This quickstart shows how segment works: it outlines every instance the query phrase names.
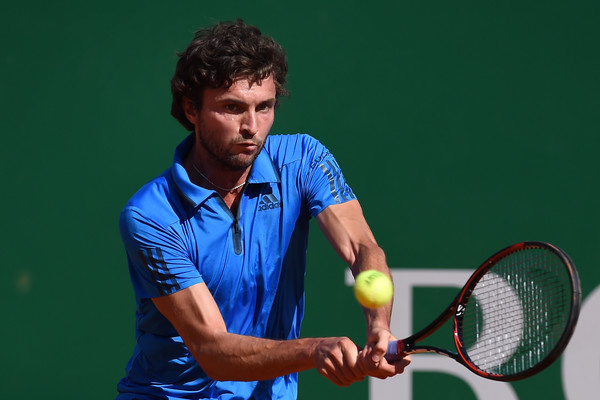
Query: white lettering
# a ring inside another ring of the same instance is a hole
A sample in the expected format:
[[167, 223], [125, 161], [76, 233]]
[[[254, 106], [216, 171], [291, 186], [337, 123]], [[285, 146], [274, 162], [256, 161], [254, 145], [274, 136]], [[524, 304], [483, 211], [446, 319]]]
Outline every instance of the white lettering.
[[[511, 384], [484, 379], [476, 375], [453, 360], [443, 356], [432, 354], [415, 354], [411, 364], [402, 375], [387, 380], [369, 379], [369, 399], [397, 398], [404, 399], [412, 399], [412, 373], [422, 371], [445, 373], [460, 378], [471, 387], [478, 399], [483, 400], [517, 400], [518, 398]], [[391, 324], [392, 331], [398, 338], [404, 338], [414, 333], [412, 325], [413, 314], [412, 288], [417, 287], [452, 287], [461, 288], [473, 272], [469, 270], [435, 270], [431, 269], [423, 270], [393, 269], [392, 274], [395, 287], [394, 308], [394, 314]], [[353, 280], [351, 273], [346, 273], [346, 283], [352, 286]]]
[[570, 400], [581, 400], [593, 398], [600, 393], [600, 348], [598, 344], [600, 337], [600, 320], [599, 316], [600, 302], [600, 285], [585, 298], [576, 329], [562, 357], [562, 376], [563, 386], [566, 398]]
[[[518, 348], [522, 338], [524, 317], [521, 302], [512, 285], [501, 276], [489, 271], [480, 281], [473, 291], [484, 320], [495, 326], [493, 331], [486, 326], [482, 326], [479, 338], [467, 351], [472, 361], [482, 369], [488, 371], [502, 364], [503, 358], [490, 356], [501, 348], [504, 358], [510, 358]], [[508, 311], [508, 306], [497, 306], [495, 301], [499, 295], [503, 297], [503, 304], [510, 305], [511, 324], [498, 324], [498, 320]], [[493, 282], [494, 288], [494, 295], [481, 295], [483, 291], [487, 290], [485, 282]]]
[[[600, 285], [586, 297], [583, 303], [577, 327], [562, 357], [562, 382], [566, 400], [584, 400], [600, 392], [600, 348], [597, 344], [600, 334], [600, 320], [598, 312], [600, 308]], [[412, 399], [413, 372], [429, 372], [446, 373], [466, 382], [479, 400], [518, 400], [517, 394], [509, 383], [493, 381], [481, 378], [450, 358], [435, 354], [415, 354], [411, 364], [402, 375], [387, 380], [369, 379], [369, 398], [373, 400], [391, 398]], [[401, 270], [393, 269], [392, 274], [395, 287], [394, 312], [390, 328], [398, 338], [404, 338], [414, 333], [412, 324], [413, 318], [413, 287], [452, 287], [461, 288], [470, 276], [473, 270], [420, 269], [416, 270], [405, 269]], [[346, 270], [345, 283], [351, 287], [354, 282], [351, 272]]]

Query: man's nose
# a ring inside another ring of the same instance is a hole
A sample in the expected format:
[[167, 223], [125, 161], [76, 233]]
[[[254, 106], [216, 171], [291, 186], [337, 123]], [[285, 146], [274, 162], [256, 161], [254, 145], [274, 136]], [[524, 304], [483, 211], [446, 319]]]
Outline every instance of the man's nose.
[[256, 135], [258, 132], [258, 122], [256, 114], [254, 111], [247, 111], [244, 115], [240, 129], [241, 133], [252, 135]]

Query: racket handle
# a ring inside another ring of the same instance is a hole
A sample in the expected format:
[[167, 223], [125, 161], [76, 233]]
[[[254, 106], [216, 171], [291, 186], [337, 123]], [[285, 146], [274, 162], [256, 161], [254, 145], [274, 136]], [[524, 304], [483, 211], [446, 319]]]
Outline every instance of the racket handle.
[[400, 340], [396, 340], [394, 341], [390, 341], [388, 344], [387, 350], [385, 356], [386, 360], [389, 362], [393, 362], [401, 358], [402, 358], [402, 353], [405, 347], [404, 341]]

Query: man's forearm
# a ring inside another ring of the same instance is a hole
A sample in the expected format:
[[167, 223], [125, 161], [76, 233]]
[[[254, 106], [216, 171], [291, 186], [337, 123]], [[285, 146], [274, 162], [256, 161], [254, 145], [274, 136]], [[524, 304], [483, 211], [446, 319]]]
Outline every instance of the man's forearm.
[[191, 340], [186, 344], [205, 372], [214, 380], [234, 380], [243, 381], [266, 380], [315, 367], [314, 355], [317, 347], [322, 339], [316, 338], [309, 338], [281, 341], [245, 336], [224, 332], [216, 335], [207, 342], [202, 343]]

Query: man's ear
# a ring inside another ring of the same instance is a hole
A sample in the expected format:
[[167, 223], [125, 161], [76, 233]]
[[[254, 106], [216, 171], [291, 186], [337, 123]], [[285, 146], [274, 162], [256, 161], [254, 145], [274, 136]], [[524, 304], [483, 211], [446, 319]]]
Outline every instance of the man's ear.
[[190, 99], [186, 97], [183, 97], [182, 104], [183, 102], [183, 107], [185, 114], [187, 118], [192, 124], [196, 125], [198, 121], [198, 110], [195, 102]]

